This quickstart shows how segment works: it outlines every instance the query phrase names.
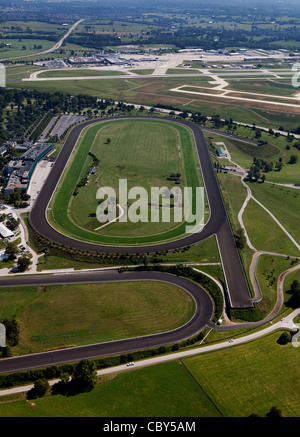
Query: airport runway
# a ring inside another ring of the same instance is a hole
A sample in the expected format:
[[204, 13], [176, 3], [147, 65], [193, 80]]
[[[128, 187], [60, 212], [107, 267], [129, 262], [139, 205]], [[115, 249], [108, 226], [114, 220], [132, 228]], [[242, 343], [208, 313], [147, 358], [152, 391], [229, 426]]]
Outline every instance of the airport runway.
[[180, 341], [191, 337], [198, 333], [209, 323], [213, 313], [213, 304], [208, 294], [200, 285], [185, 278], [178, 276], [160, 272], [134, 272], [118, 273], [117, 268], [112, 270], [87, 272], [77, 272], [68, 274], [21, 276], [17, 276], [10, 278], [0, 278], [0, 287], [59, 284], [86, 283], [132, 281], [164, 281], [180, 287], [189, 293], [195, 301], [196, 307], [195, 312], [191, 320], [184, 325], [172, 331], [151, 335], [78, 347], [55, 350], [47, 352], [20, 356], [0, 360], [0, 373], [14, 372], [31, 368], [43, 367], [58, 364], [77, 361], [85, 358], [87, 359], [125, 353], [132, 351], [158, 347], [162, 345], [176, 343]]
[[[210, 209], [210, 218], [201, 232], [188, 235], [176, 241], [162, 243], [144, 246], [106, 246], [77, 240], [62, 234], [52, 227], [47, 220], [46, 215], [48, 205], [78, 139], [83, 129], [88, 126], [98, 123], [122, 119], [127, 117], [108, 117], [104, 119], [95, 119], [84, 122], [74, 127], [68, 137], [34, 205], [30, 215], [30, 221], [35, 230], [52, 241], [73, 248], [106, 253], [152, 253], [163, 250], [171, 250], [195, 244], [215, 234], [218, 243], [221, 259], [226, 280], [227, 294], [230, 304], [234, 308], [245, 308], [254, 307], [248, 285], [232, 232], [209, 153], [203, 133], [199, 126], [187, 121], [167, 118], [154, 117], [162, 121], [171, 121], [187, 127], [193, 132]], [[140, 116], [134, 118], [148, 118]]]

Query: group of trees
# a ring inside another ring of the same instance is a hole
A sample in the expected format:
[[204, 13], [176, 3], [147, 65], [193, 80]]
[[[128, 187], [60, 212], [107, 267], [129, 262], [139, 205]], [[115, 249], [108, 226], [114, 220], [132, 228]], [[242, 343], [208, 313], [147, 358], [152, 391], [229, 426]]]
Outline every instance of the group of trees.
[[[151, 26], [147, 28], [147, 22], [144, 17], [143, 23], [145, 30], [136, 37], [131, 32], [131, 44], [135, 45], [144, 44], [161, 44], [174, 46], [178, 49], [183, 49], [187, 47], [200, 47], [205, 50], [222, 50], [228, 47], [244, 47], [265, 49], [286, 48], [282, 43], [284, 40], [294, 41], [295, 48], [300, 38], [295, 30], [294, 26], [287, 27], [249, 26], [249, 28], [236, 26], [229, 28], [224, 27], [224, 25], [216, 26], [211, 26], [208, 24], [201, 26], [181, 26], [180, 22], [175, 29], [171, 28], [173, 23], [172, 20], [161, 17], [156, 17], [155, 24], [153, 28], [153, 21], [148, 22]], [[79, 45], [98, 50], [108, 46], [118, 46], [124, 44], [128, 44], [128, 36], [123, 37], [114, 32], [99, 34], [93, 32], [89, 31], [72, 34], [66, 39], [68, 43]]]
[[248, 177], [247, 175], [248, 180], [257, 181], [260, 179], [264, 181], [266, 177], [264, 174], [274, 170], [279, 171], [284, 167], [281, 156], [276, 162], [274, 166], [273, 162], [266, 161], [262, 159], [257, 159], [255, 156], [248, 172]]
[[[84, 359], [76, 364], [72, 376], [66, 373], [62, 373], [58, 382], [52, 386], [51, 394], [54, 395], [58, 394], [65, 395], [74, 395], [79, 393], [91, 391], [96, 384], [97, 373], [95, 362]], [[50, 386], [48, 380], [45, 378], [40, 378], [35, 381], [34, 385], [27, 393], [27, 399], [36, 399], [45, 396], [49, 392]]]
[[245, 248], [246, 244], [246, 238], [244, 232], [245, 231], [241, 228], [240, 228], [235, 232], [234, 233], [234, 237], [236, 244], [237, 247], [242, 250]]
[[0, 322], [5, 326], [6, 334], [6, 347], [2, 348], [0, 348], [0, 356], [4, 358], [8, 357], [12, 355], [11, 348], [19, 344], [20, 334], [20, 324], [18, 320], [17, 320], [15, 316], [11, 317], [6, 317]]
[[88, 108], [96, 110], [102, 110], [106, 109], [114, 103], [111, 99], [99, 100], [95, 97], [81, 94], [74, 96], [58, 92], [54, 93], [49, 93], [32, 90], [14, 90], [6, 88], [0, 88], [0, 147], [6, 140], [14, 140], [21, 142], [30, 137], [31, 133], [41, 119], [50, 112], [54, 114], [62, 112], [66, 112], [79, 113]]
[[7, 242], [6, 244], [5, 253], [7, 256], [7, 261], [17, 260], [17, 270], [20, 272], [23, 272], [27, 270], [27, 269], [30, 265], [31, 261], [29, 256], [25, 253], [18, 257], [18, 260], [17, 257], [18, 253], [19, 255], [19, 249], [16, 243], [14, 242]]
[[298, 280], [294, 280], [291, 285], [289, 292], [291, 295], [291, 297], [288, 302], [288, 305], [292, 307], [293, 308], [298, 308], [300, 305], [300, 283]]

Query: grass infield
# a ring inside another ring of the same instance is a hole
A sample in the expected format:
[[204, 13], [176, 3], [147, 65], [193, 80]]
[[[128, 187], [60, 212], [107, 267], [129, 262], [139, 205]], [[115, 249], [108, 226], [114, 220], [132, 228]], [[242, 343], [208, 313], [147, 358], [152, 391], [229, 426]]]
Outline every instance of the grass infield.
[[189, 294], [180, 288], [164, 282], [154, 281], [129, 281], [125, 283], [121, 282], [92, 284], [57, 285], [29, 287], [17, 287], [1, 290], [1, 306], [0, 315], [1, 319], [15, 315], [21, 326], [21, 335], [19, 344], [12, 349], [14, 355], [19, 355], [40, 352], [57, 348], [90, 344], [164, 332], [174, 329], [188, 322], [193, 316], [195, 309], [195, 303]]
[[[149, 216], [149, 222], [144, 223], [140, 222], [113, 223], [97, 231], [95, 229], [101, 226], [96, 217], [98, 202], [96, 195], [98, 188], [107, 186], [114, 188], [118, 196], [118, 189], [119, 179], [128, 179], [128, 189], [135, 186], [141, 186], [147, 190], [149, 202], [151, 187], [194, 187], [203, 185], [200, 170], [196, 163], [197, 158], [192, 133], [186, 128], [173, 123], [150, 119], [152, 120], [121, 120], [103, 123], [90, 127], [79, 140], [78, 144], [60, 184], [59, 189], [50, 206], [49, 219], [52, 225], [65, 234], [81, 240], [114, 245], [127, 245], [144, 244], [174, 239], [185, 234], [185, 225], [184, 220], [180, 223], [174, 221], [172, 207], [170, 212], [171, 222], [164, 222], [160, 219], [156, 224], [150, 221], [150, 205], [148, 210]], [[96, 169], [95, 174], [91, 175], [87, 184], [79, 188], [75, 196], [76, 185], [85, 177], [93, 164], [93, 159], [88, 155], [89, 151], [93, 153], [100, 162]], [[172, 173], [180, 174], [178, 186], [168, 179]]]

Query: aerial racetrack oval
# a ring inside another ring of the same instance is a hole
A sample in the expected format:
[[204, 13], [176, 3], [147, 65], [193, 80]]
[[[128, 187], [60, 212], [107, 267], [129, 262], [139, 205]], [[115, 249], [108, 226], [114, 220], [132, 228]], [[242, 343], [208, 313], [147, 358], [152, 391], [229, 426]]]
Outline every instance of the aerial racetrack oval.
[[[75, 239], [103, 245], [124, 246], [148, 245], [179, 239], [187, 235], [186, 228], [188, 224], [185, 217], [187, 211], [185, 187], [191, 187], [193, 206], [197, 206], [197, 210], [204, 215], [204, 222], [208, 215], [208, 209], [203, 195], [203, 206], [201, 197], [195, 190], [203, 190], [202, 174], [197, 166], [198, 160], [192, 132], [186, 127], [174, 122], [150, 118], [115, 119], [94, 124], [85, 128], [78, 140], [61, 179], [58, 188], [52, 197], [47, 212], [47, 219], [50, 225], [65, 235]], [[104, 222], [100, 223], [97, 214], [106, 202], [110, 204], [114, 214], [109, 221], [107, 215], [103, 215]], [[117, 194], [112, 203], [105, 200], [100, 206], [99, 194], [105, 196], [112, 191]], [[157, 200], [153, 194], [158, 189], [161, 193]], [[132, 193], [141, 198], [133, 202]], [[166, 193], [172, 193], [169, 198], [169, 205], [164, 207], [168, 203]], [[136, 217], [131, 216], [132, 209]]]
[[91, 252], [98, 252], [110, 254], [117, 253], [121, 254], [150, 253], [181, 248], [196, 244], [214, 235], [217, 241], [223, 268], [230, 305], [237, 308], [253, 307], [253, 304], [248, 285], [235, 242], [225, 208], [204, 136], [200, 126], [189, 121], [165, 117], [155, 117], [155, 120], [170, 123], [188, 128], [192, 134], [196, 148], [196, 153], [201, 170], [207, 200], [209, 207], [209, 217], [201, 231], [189, 234], [181, 238], [159, 243], [129, 246], [101, 244], [85, 241], [65, 235], [53, 227], [47, 219], [47, 212], [51, 199], [57, 189], [66, 166], [77, 143], [85, 128], [101, 123], [117, 120], [133, 120], [150, 119], [142, 115], [132, 117], [108, 117], [89, 120], [75, 126], [71, 131], [53, 166], [51, 171], [37, 198], [30, 213], [29, 220], [33, 229], [50, 241], [64, 246]]
[[[141, 120], [153, 121], [151, 117], [140, 117], [110, 117], [103, 119], [95, 119], [84, 122], [72, 129], [53, 167], [49, 176], [38, 197], [30, 213], [30, 221], [35, 230], [52, 241], [72, 247], [86, 250], [113, 253], [137, 252], [141, 253], [152, 252], [159, 250], [169, 249], [187, 246], [203, 240], [214, 234], [222, 224], [226, 216], [222, 210], [222, 200], [218, 193], [214, 172], [212, 168], [210, 159], [203, 134], [199, 127], [189, 122], [167, 118], [159, 117], [155, 117], [154, 121], [166, 122], [175, 126], [183, 126], [188, 128], [193, 136], [200, 165], [210, 210], [210, 215], [203, 230], [196, 234], [188, 234], [183, 237], [179, 237], [170, 241], [155, 242], [127, 245], [124, 243], [118, 245], [118, 238], [111, 244], [92, 241], [86, 241], [77, 236], [75, 238], [65, 234], [61, 229], [58, 229], [49, 222], [48, 217], [48, 209], [53, 198], [60, 190], [62, 185], [61, 178], [69, 161], [71, 155], [85, 129], [94, 125], [100, 126], [110, 122]], [[63, 207], [66, 212], [69, 200], [67, 197]], [[217, 208], [219, 209], [218, 214], [214, 214]], [[75, 188], [71, 186], [71, 191]], [[214, 199], [212, 204], [210, 199]]]

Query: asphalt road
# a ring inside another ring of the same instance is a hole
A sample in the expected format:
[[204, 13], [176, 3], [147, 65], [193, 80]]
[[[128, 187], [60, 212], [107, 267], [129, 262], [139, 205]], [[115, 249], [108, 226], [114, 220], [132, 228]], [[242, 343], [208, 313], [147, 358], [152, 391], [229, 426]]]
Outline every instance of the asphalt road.
[[[74, 127], [70, 133], [31, 211], [30, 216], [30, 221], [35, 230], [52, 241], [73, 248], [106, 253], [154, 253], [161, 250], [171, 250], [195, 244], [215, 235], [218, 243], [227, 289], [227, 295], [232, 308], [246, 308], [253, 307], [252, 299], [228, 218], [203, 133], [199, 126], [187, 121], [156, 117], [155, 118], [163, 121], [168, 120], [190, 128], [194, 136], [198, 156], [210, 209], [210, 218], [201, 232], [191, 234], [175, 241], [143, 246], [106, 246], [77, 240], [62, 234], [53, 228], [49, 223], [46, 217], [46, 213], [49, 203], [72, 152], [81, 133], [84, 128], [93, 124], [111, 120], [118, 120], [118, 117], [88, 120]], [[134, 118], [149, 118], [140, 116]]]
[[175, 285], [187, 291], [192, 297], [196, 304], [196, 309], [194, 314], [189, 322], [173, 331], [151, 335], [79, 347], [69, 348], [4, 359], [0, 359], [0, 373], [14, 372], [31, 368], [41, 367], [86, 359], [99, 357], [156, 347], [167, 344], [175, 343], [181, 340], [191, 337], [199, 332], [209, 323], [213, 313], [213, 304], [208, 294], [200, 285], [185, 278], [178, 276], [160, 272], [132, 272], [120, 273], [115, 269], [110, 270], [94, 272], [80, 272], [68, 274], [21, 276], [17, 276], [9, 278], [0, 278], [0, 287], [59, 284], [85, 283], [131, 281], [135, 280], [140, 281], [151, 280], [164, 281]]

